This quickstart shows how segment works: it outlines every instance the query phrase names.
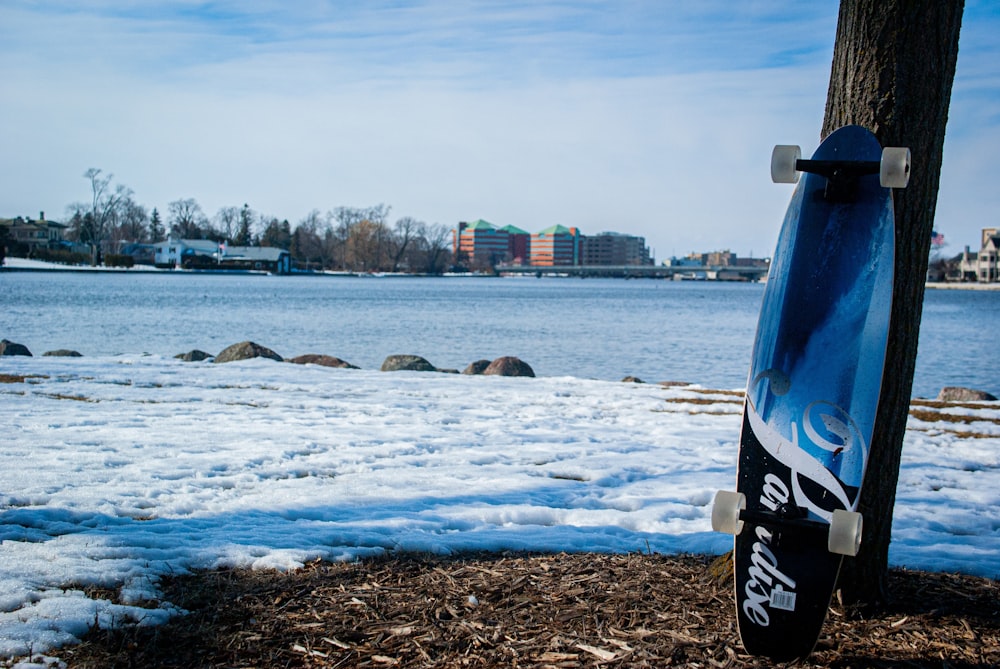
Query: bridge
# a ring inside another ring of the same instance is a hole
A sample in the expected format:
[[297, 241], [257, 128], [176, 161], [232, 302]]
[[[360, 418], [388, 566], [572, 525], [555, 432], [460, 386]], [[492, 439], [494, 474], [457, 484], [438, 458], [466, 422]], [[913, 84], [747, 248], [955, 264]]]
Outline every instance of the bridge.
[[499, 275], [568, 276], [586, 278], [647, 278], [681, 280], [759, 281], [767, 276], [769, 267], [745, 266], [719, 266], [697, 265], [668, 266], [664, 265], [595, 265], [549, 266], [508, 265], [500, 264], [495, 269]]

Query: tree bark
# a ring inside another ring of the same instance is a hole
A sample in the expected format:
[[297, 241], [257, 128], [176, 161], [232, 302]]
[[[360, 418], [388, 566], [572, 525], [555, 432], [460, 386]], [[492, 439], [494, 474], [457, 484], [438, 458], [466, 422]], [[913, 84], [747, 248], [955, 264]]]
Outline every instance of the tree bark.
[[844, 561], [839, 584], [841, 600], [849, 604], [876, 605], [887, 601], [888, 553], [895, 495], [917, 352], [925, 282], [941, 168], [944, 137], [956, 63], [964, 0], [841, 0], [826, 111], [822, 133], [824, 137], [846, 123], [869, 127], [884, 146], [909, 146], [912, 156], [911, 180], [907, 189], [894, 192], [896, 230], [893, 302], [885, 370], [870, 456], [859, 507], [864, 517], [864, 538], [859, 556]]

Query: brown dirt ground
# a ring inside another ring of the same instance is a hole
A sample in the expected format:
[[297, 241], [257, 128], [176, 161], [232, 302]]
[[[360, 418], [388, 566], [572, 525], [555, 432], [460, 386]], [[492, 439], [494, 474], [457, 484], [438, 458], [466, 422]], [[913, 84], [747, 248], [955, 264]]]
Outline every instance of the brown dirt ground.
[[[93, 631], [81, 644], [53, 653], [74, 669], [132, 667], [538, 667], [765, 667], [769, 661], [744, 655], [736, 632], [731, 584], [726, 567], [703, 556], [478, 553], [445, 557], [409, 554], [349, 563], [316, 562], [292, 573], [240, 570], [211, 571], [163, 581], [164, 598], [190, 611], [161, 627]], [[983, 578], [896, 570], [890, 574], [891, 604], [868, 616], [833, 606], [814, 653], [795, 667], [1000, 667], [1000, 582]]]

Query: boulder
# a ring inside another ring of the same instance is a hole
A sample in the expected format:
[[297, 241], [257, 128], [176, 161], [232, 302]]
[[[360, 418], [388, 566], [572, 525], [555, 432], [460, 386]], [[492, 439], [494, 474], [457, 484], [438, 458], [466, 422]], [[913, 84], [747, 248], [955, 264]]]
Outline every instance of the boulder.
[[381, 371], [437, 371], [436, 367], [422, 357], [415, 355], [398, 354], [388, 356], [384, 361], [381, 367]]
[[471, 363], [463, 370], [462, 374], [471, 375], [482, 375], [492, 362], [492, 361], [483, 359], [484, 360], [478, 360]]
[[304, 354], [287, 360], [287, 362], [298, 364], [312, 364], [334, 368], [360, 369], [360, 368], [334, 356], [319, 354]]
[[43, 357], [45, 356], [58, 357], [82, 357], [82, 354], [74, 350], [64, 349], [58, 349], [43, 353]]
[[33, 357], [30, 351], [25, 346], [4, 339], [0, 341], [0, 355], [7, 356], [24, 356]]
[[940, 392], [938, 396], [938, 401], [995, 401], [999, 398], [989, 393], [973, 389], [961, 387], [944, 387]]
[[483, 373], [485, 375], [518, 376], [534, 377], [535, 375], [532, 369], [528, 364], [513, 356], [506, 356], [493, 360]]
[[624, 383], [632, 383], [641, 384], [645, 383], [641, 378], [629, 375], [623, 378], [622, 381]]
[[177, 354], [174, 358], [187, 362], [199, 362], [213, 357], [212, 354], [196, 349], [195, 349], [185, 353]]
[[269, 349], [249, 341], [245, 341], [228, 347], [218, 354], [213, 361], [216, 363], [224, 363], [260, 357], [268, 358], [280, 362], [283, 360], [281, 356]]

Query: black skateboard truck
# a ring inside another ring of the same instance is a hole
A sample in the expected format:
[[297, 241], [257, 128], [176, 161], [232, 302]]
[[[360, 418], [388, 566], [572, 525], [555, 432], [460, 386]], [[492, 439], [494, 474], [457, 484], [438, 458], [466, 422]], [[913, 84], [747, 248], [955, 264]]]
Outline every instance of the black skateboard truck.
[[801, 148], [796, 145], [776, 145], [772, 153], [771, 172], [772, 180], [777, 183], [796, 183], [803, 172], [816, 174], [825, 177], [827, 181], [824, 198], [832, 202], [849, 202], [855, 200], [860, 179], [864, 176], [879, 174], [880, 186], [890, 188], [905, 188], [909, 181], [911, 160], [910, 149], [902, 147], [884, 147], [880, 161], [824, 160], [801, 160]]
[[759, 509], [748, 509], [746, 495], [738, 492], [721, 490], [716, 493], [712, 511], [712, 527], [715, 531], [736, 535], [742, 534], [745, 522], [782, 530], [787, 534], [801, 533], [804, 537], [818, 533], [827, 537], [828, 550], [832, 553], [849, 556], [856, 555], [860, 547], [863, 528], [863, 519], [861, 513], [842, 509], [833, 510], [830, 522], [808, 518], [805, 509], [791, 503], [779, 505], [775, 510]]

